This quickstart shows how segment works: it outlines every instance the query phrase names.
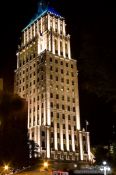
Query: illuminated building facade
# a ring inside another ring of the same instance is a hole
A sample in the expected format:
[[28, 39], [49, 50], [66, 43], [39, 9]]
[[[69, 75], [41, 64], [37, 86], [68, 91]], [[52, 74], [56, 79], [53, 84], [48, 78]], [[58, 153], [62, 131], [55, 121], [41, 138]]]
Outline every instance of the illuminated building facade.
[[38, 145], [38, 154], [37, 156], [54, 159], [69, 160], [90, 160], [90, 151], [89, 132], [81, 131], [80, 128], [79, 100], [78, 87], [78, 79], [77, 64], [76, 60], [71, 58], [70, 39], [70, 35], [66, 35], [66, 28], [65, 19], [52, 9], [51, 8], [47, 8], [37, 15], [22, 31], [22, 39], [21, 46], [19, 46], [17, 53], [17, 68], [15, 71], [15, 93], [26, 99], [28, 103], [28, 124], [29, 138], [35, 141]]

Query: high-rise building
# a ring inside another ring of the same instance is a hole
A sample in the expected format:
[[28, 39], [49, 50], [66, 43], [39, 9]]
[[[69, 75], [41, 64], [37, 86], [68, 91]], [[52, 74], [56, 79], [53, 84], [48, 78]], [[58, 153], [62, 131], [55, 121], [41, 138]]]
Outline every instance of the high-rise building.
[[15, 93], [26, 99], [28, 103], [28, 124], [29, 138], [35, 141], [38, 145], [38, 156], [43, 157], [54, 159], [69, 160], [83, 160], [87, 161], [90, 160], [90, 151], [89, 132], [81, 131], [80, 124], [79, 101], [78, 85], [78, 81], [77, 60], [72, 59], [71, 55], [70, 42], [70, 35], [66, 33], [66, 28], [65, 19], [58, 13], [53, 9], [48, 7], [39, 13], [38, 13], [34, 19], [22, 30], [22, 39], [21, 44], [18, 48], [17, 55], [17, 68], [15, 71]]

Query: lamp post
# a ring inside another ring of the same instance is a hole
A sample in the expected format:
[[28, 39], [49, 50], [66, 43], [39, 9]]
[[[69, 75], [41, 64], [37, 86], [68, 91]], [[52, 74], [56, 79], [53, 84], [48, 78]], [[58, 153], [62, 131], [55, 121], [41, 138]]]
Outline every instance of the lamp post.
[[102, 166], [103, 167], [99, 169], [104, 172], [104, 175], [106, 175], [108, 174], [106, 173], [111, 171], [111, 168], [108, 166], [106, 161], [103, 161]]

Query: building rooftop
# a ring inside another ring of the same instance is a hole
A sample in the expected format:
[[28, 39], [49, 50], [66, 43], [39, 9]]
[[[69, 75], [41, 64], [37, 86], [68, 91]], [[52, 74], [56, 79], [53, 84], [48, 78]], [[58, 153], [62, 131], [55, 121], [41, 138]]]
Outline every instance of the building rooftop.
[[38, 9], [38, 13], [36, 13], [36, 15], [32, 18], [30, 22], [22, 31], [23, 32], [29, 27], [37, 20], [39, 19], [47, 13], [49, 13], [58, 17], [63, 18], [55, 9], [51, 7], [48, 7], [43, 10], [44, 9]]

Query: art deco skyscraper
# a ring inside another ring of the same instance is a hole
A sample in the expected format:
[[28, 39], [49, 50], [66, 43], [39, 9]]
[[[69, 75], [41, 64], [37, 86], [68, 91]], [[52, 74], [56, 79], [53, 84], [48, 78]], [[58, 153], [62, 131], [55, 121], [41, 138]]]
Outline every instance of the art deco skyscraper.
[[28, 124], [29, 138], [35, 141], [38, 145], [38, 156], [45, 157], [53, 159], [70, 160], [90, 160], [90, 152], [89, 133], [84, 131], [80, 130], [79, 98], [78, 89], [78, 81], [77, 64], [76, 60], [71, 58], [70, 39], [70, 35], [66, 35], [66, 28], [65, 19], [59, 14], [54, 10], [50, 8], [47, 8], [42, 11], [38, 13], [34, 19], [22, 30], [22, 40], [17, 52], [17, 68], [15, 71], [15, 91], [18, 95], [27, 100], [28, 104]]

